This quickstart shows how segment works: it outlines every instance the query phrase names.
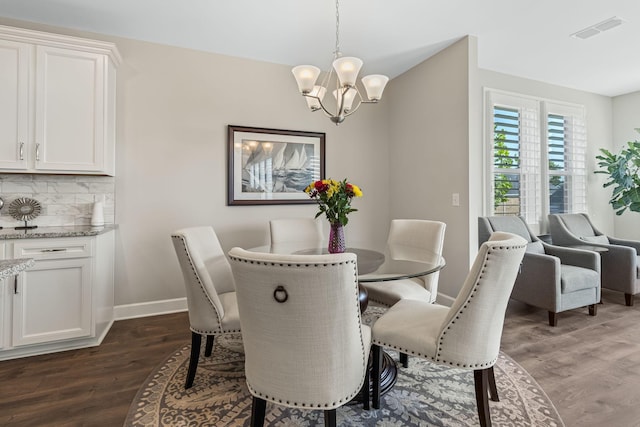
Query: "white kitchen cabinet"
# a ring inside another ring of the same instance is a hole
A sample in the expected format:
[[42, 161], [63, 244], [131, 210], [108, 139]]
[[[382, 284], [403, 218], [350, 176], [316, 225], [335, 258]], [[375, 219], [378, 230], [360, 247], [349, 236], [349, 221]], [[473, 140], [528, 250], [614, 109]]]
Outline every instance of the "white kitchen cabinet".
[[83, 174], [113, 175], [115, 154], [115, 118], [116, 68], [121, 59], [114, 44], [9, 27], [0, 26], [0, 172]]
[[5, 240], [6, 258], [33, 258], [36, 264], [14, 278], [6, 279], [0, 299], [0, 310], [4, 324], [0, 325], [0, 360], [98, 345], [105, 336], [113, 322], [114, 258], [114, 230], [109, 230], [94, 236]]
[[81, 258], [77, 259], [45, 260], [37, 261], [35, 266], [17, 276], [17, 285], [13, 295], [13, 327], [12, 342], [13, 346], [43, 343], [58, 340], [91, 336], [92, 331], [91, 282], [91, 259]]

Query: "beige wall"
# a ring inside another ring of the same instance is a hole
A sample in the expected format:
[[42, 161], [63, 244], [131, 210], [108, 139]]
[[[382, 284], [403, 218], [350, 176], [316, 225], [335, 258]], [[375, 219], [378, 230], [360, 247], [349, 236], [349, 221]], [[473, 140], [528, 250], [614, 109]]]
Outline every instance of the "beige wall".
[[[444, 252], [448, 265], [440, 274], [439, 292], [451, 296], [456, 296], [469, 268], [469, 146], [469, 55], [475, 48], [475, 39], [465, 38], [391, 81], [389, 88], [390, 168], [391, 218], [422, 218], [442, 221], [447, 224], [445, 235]], [[460, 207], [452, 207], [452, 193], [459, 193]]]
[[[634, 130], [640, 127], [640, 91], [625, 95], [613, 98], [613, 152], [619, 153], [622, 149], [627, 147], [627, 141], [635, 141], [640, 140], [640, 134]], [[613, 235], [623, 238], [627, 238], [640, 240], [640, 213], [627, 211], [620, 216], [615, 216]], [[610, 186], [607, 192], [608, 197], [611, 193]], [[611, 206], [607, 206], [612, 210]]]
[[226, 251], [235, 245], [250, 247], [268, 243], [268, 220], [272, 218], [315, 216], [315, 205], [245, 206], [226, 206], [226, 132], [228, 124], [271, 128], [326, 132], [326, 175], [338, 179], [345, 177], [362, 187], [364, 197], [353, 202], [358, 211], [352, 214], [346, 232], [348, 240], [385, 239], [388, 231], [389, 214], [387, 102], [384, 98], [379, 105], [365, 105], [338, 127], [319, 113], [310, 113], [303, 98], [299, 95], [289, 67], [155, 44], [1, 19], [0, 23], [115, 42], [123, 57], [123, 63], [118, 70], [117, 137], [115, 222], [119, 225], [116, 253], [116, 305], [122, 305], [184, 297], [184, 287], [169, 233], [180, 227], [209, 224], [214, 226]]

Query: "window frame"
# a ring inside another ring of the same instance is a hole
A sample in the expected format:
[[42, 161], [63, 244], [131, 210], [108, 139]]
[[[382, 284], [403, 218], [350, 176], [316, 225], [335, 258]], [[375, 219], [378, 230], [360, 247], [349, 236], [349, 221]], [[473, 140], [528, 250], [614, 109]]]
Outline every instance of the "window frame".
[[[584, 105], [573, 104], [489, 88], [484, 88], [484, 145], [483, 156], [484, 184], [483, 211], [488, 215], [494, 215], [494, 177], [496, 173], [506, 173], [495, 170], [494, 147], [495, 142], [494, 123], [494, 107], [502, 107], [506, 109], [518, 109], [520, 118], [526, 111], [525, 118], [528, 122], [519, 126], [520, 132], [527, 134], [522, 136], [526, 141], [519, 140], [520, 154], [530, 156], [529, 165], [522, 158], [516, 173], [520, 174], [520, 213], [535, 233], [539, 234], [547, 232], [547, 216], [550, 211], [550, 197], [549, 178], [554, 175], [565, 176], [567, 191], [571, 191], [568, 209], [570, 213], [579, 212], [586, 212], [587, 183], [586, 156], [587, 143], [586, 132], [586, 114]], [[551, 172], [549, 166], [549, 152], [548, 119], [550, 114], [572, 118], [572, 137], [568, 147], [571, 160], [565, 160], [565, 171]]]

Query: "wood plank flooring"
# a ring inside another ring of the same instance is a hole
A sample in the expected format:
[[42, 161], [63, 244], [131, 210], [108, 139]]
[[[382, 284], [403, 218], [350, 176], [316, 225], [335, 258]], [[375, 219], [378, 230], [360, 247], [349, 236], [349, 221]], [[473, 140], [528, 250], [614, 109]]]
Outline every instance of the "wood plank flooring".
[[[640, 297], [633, 308], [624, 306], [623, 295], [603, 290], [603, 305], [599, 305], [597, 317], [590, 317], [586, 308], [560, 314], [557, 328], [548, 327], [547, 313], [512, 301], [508, 309], [502, 341], [503, 350], [522, 365], [539, 383], [554, 403], [568, 427], [636, 427], [640, 426]], [[179, 346], [190, 341], [187, 313], [173, 314], [116, 322], [101, 346], [93, 348], [0, 362], [0, 426], [121, 426], [136, 392], [153, 368]]]

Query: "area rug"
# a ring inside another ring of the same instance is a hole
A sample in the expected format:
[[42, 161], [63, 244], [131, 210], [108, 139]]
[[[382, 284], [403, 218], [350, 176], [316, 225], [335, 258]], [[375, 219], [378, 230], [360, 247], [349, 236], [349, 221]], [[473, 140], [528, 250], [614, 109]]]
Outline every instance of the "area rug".
[[[152, 372], [140, 389], [132, 403], [124, 427], [181, 426], [185, 427], [224, 426], [249, 426], [252, 398], [246, 386], [241, 335], [236, 334], [218, 338], [211, 357], [201, 357], [193, 387], [187, 391], [184, 387], [191, 347], [187, 343], [177, 350]], [[365, 411], [361, 405], [347, 405], [337, 409], [337, 421], [339, 426], [477, 426], [479, 422], [476, 407], [472, 371], [450, 369], [412, 356], [409, 368], [399, 368], [397, 383], [382, 399], [381, 409]], [[555, 427], [564, 425], [557, 411], [545, 393], [530, 375], [506, 354], [501, 353], [494, 369], [501, 402], [489, 402], [493, 426], [536, 426]], [[268, 403], [265, 426], [323, 426], [323, 412], [292, 409]], [[373, 323], [382, 311], [377, 306], [367, 310], [365, 323]], [[397, 354], [391, 352], [392, 356], [397, 359]]]

